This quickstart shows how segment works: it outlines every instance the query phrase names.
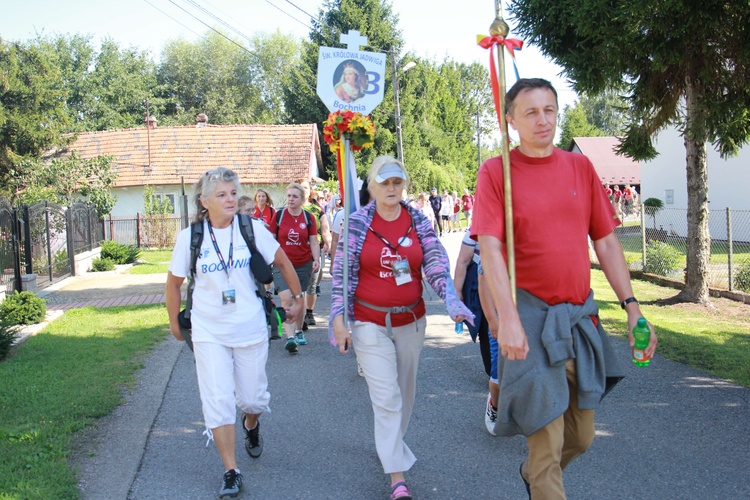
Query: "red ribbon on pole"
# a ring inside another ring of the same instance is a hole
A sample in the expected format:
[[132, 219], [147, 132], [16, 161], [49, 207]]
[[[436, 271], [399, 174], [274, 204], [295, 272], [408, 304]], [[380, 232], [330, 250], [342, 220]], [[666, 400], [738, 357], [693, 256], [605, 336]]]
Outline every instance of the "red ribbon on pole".
[[[493, 55], [492, 49], [498, 46], [504, 46], [509, 52], [514, 61], [515, 68], [515, 57], [514, 50], [521, 50], [523, 46], [523, 41], [518, 39], [508, 38], [500, 36], [486, 36], [478, 41], [478, 45], [485, 49], [490, 49], [489, 59], [490, 59], [491, 85], [498, 123], [502, 131], [502, 119], [500, 115], [500, 94], [499, 83]], [[518, 77], [517, 68], [516, 73]]]

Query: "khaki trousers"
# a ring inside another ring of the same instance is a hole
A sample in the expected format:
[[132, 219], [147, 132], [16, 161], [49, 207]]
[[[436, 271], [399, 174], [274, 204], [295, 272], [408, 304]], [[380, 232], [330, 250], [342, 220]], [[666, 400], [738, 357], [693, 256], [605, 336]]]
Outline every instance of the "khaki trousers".
[[569, 390], [569, 405], [565, 413], [546, 426], [527, 438], [529, 454], [522, 467], [523, 477], [531, 484], [531, 497], [535, 500], [560, 500], [566, 498], [563, 482], [562, 472], [568, 464], [587, 450], [593, 441], [595, 433], [594, 422], [594, 410], [578, 410], [577, 391], [576, 366], [574, 359], [566, 362], [566, 373]]
[[388, 337], [386, 327], [367, 322], [355, 321], [352, 327], [353, 346], [368, 386], [374, 415], [374, 430], [376, 449], [385, 473], [403, 472], [409, 470], [417, 459], [403, 440], [408, 427], [415, 399], [417, 370], [425, 336], [426, 318], [422, 317], [417, 322], [398, 327], [392, 327], [393, 338]]

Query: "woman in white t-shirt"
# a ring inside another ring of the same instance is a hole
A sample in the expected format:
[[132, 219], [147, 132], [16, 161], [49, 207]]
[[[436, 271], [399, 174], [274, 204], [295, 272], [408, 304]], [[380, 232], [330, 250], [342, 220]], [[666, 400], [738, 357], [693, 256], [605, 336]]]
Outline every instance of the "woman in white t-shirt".
[[[237, 496], [243, 483], [235, 458], [235, 434], [236, 406], [243, 412], [243, 427], [246, 436], [245, 447], [250, 457], [259, 458], [263, 448], [258, 419], [261, 413], [267, 411], [270, 399], [265, 368], [268, 355], [268, 334], [265, 315], [255, 282], [249, 270], [250, 251], [241, 233], [236, 213], [239, 187], [239, 177], [231, 170], [220, 167], [204, 174], [195, 186], [196, 223], [203, 225], [203, 237], [196, 265], [191, 314], [192, 329], [191, 333], [204, 419], [209, 438], [214, 440], [226, 470], [219, 496]], [[190, 257], [191, 231], [189, 227], [179, 233], [173, 252], [166, 284], [166, 301], [171, 333], [179, 340], [184, 340], [178, 320], [181, 304], [181, 286], [191, 267]], [[252, 220], [256, 248], [266, 262], [278, 267], [297, 299], [287, 313], [287, 320], [298, 317], [303, 311], [302, 292], [291, 262], [261, 221]]]
[[453, 227], [453, 213], [454, 201], [447, 190], [444, 190], [442, 199], [442, 203], [440, 211], [440, 217], [441, 217], [443, 226], [446, 232], [452, 232], [454, 228]]

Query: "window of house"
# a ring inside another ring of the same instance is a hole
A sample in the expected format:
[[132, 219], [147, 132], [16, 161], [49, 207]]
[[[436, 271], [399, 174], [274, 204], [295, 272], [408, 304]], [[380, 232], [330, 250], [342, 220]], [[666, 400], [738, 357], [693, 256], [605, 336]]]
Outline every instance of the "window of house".
[[168, 201], [170, 205], [170, 209], [167, 213], [175, 214], [176, 206], [176, 194], [154, 194], [153, 196], [154, 200], [158, 200], [161, 203]]

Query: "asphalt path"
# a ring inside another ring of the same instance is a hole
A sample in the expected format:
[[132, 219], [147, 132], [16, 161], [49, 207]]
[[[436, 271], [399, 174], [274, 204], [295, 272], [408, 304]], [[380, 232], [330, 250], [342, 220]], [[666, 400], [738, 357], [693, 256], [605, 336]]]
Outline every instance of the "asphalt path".
[[[565, 471], [565, 486], [570, 499], [705, 499], [750, 498], [750, 391], [656, 355], [649, 368], [636, 368], [629, 360], [629, 348], [623, 340], [612, 340], [628, 375], [602, 403], [596, 417], [597, 438], [589, 451]], [[244, 452], [242, 431], [237, 425], [237, 458], [245, 481], [239, 498], [288, 499], [386, 499], [389, 494], [387, 477], [382, 471], [374, 447], [372, 413], [365, 380], [357, 375], [354, 353], [343, 355], [328, 344], [326, 315], [330, 305], [330, 279], [325, 279], [317, 307], [318, 325], [307, 332], [309, 343], [293, 356], [287, 353], [281, 340], [270, 341], [268, 369], [272, 413], [261, 416], [261, 433], [266, 444], [261, 458], [253, 460]], [[183, 344], [169, 337], [149, 356], [126, 403], [105, 419], [86, 437], [90, 453], [79, 462], [82, 498], [181, 499], [216, 498], [224, 469], [214, 445], [206, 442], [192, 354]], [[421, 359], [415, 408], [406, 439], [418, 460], [406, 477], [415, 499], [527, 498], [517, 470], [527, 451], [524, 437], [494, 438], [485, 431], [483, 417], [487, 386], [477, 343], [473, 344], [467, 334], [457, 335], [442, 303], [430, 289], [425, 294], [428, 318], [427, 336]], [[456, 256], [461, 234], [449, 234], [443, 239], [450, 255]]]

